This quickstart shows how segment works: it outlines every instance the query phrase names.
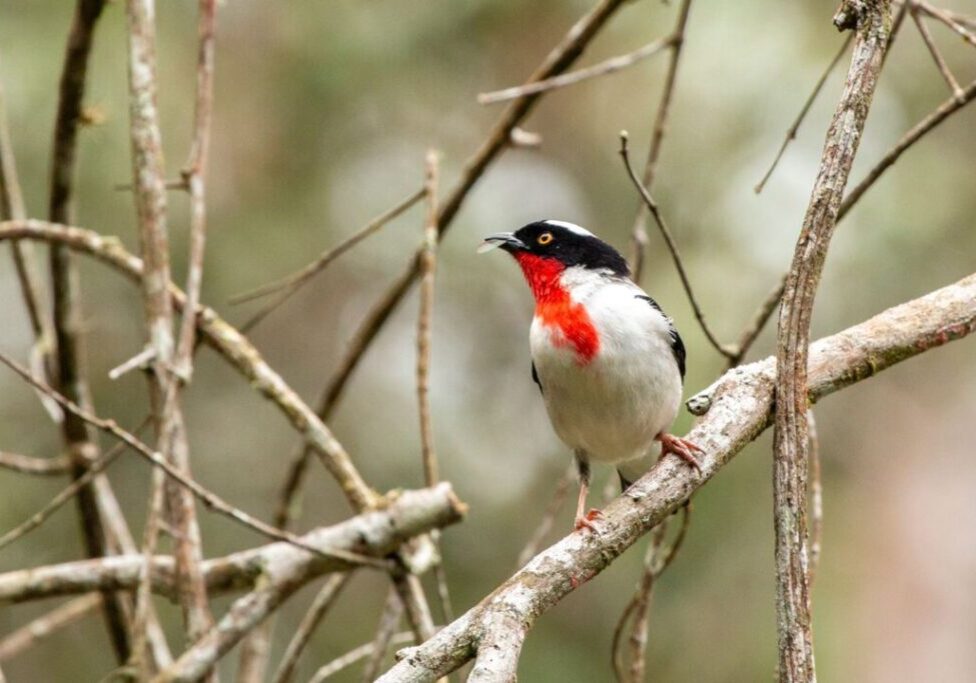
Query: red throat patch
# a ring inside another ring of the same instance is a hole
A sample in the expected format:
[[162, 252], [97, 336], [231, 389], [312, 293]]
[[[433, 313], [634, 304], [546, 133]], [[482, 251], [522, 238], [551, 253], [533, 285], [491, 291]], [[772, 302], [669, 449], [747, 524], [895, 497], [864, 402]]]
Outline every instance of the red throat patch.
[[544, 325], [561, 333], [553, 336], [553, 343], [559, 346], [571, 346], [575, 350], [578, 362], [583, 366], [591, 361], [599, 351], [600, 343], [599, 336], [588, 313], [583, 305], [573, 302], [568, 291], [561, 285], [560, 278], [566, 266], [556, 259], [540, 257], [526, 252], [516, 252], [514, 255], [519, 264], [536, 300], [535, 314]]

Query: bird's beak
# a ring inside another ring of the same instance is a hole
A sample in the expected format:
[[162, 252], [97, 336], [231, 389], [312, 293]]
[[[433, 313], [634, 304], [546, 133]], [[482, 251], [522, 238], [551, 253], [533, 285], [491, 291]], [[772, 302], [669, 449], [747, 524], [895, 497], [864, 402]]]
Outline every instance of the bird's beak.
[[477, 248], [477, 253], [484, 253], [496, 248], [501, 248], [506, 251], [510, 252], [528, 249], [522, 241], [515, 237], [513, 233], [507, 232], [505, 233], [496, 233], [485, 237], [483, 243]]

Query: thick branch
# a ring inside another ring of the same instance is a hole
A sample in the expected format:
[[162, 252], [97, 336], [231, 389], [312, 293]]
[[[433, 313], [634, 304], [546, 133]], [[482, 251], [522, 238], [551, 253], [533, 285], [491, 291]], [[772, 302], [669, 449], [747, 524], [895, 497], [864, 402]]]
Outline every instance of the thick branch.
[[[454, 670], [473, 657], [495, 614], [506, 613], [519, 617], [527, 626], [580, 585], [600, 572], [644, 534], [677, 509], [770, 424], [775, 373], [775, 360], [768, 359], [730, 370], [719, 381], [691, 401], [697, 413], [705, 415], [687, 436], [706, 450], [700, 477], [677, 459], [665, 459], [603, 510], [604, 518], [596, 533], [572, 533], [540, 554], [476, 606], [420, 647], [404, 650], [402, 660], [381, 678], [382, 683], [431, 681]], [[812, 401], [870, 377], [893, 364], [976, 331], [976, 274], [918, 299], [893, 308], [861, 324], [812, 344], [809, 369], [809, 396]]]
[[[391, 498], [387, 508], [362, 514], [332, 526], [318, 528], [300, 537], [303, 545], [328, 553], [335, 551], [379, 558], [386, 556], [406, 540], [435, 528], [455, 523], [465, 514], [466, 506], [457, 499], [449, 483], [444, 482], [434, 488], [403, 492]], [[130, 590], [136, 587], [143, 557], [131, 554], [50, 565], [0, 574], [0, 605], [56, 596], [91, 592], [97, 590]], [[275, 542], [203, 562], [203, 572], [209, 589], [214, 593], [251, 588], [256, 582], [298, 575], [304, 583], [326, 573], [349, 570], [359, 565], [335, 557], [311, 552], [287, 542]], [[152, 563], [153, 590], [173, 598], [175, 589], [173, 557], [155, 556]]]
[[858, 3], [847, 2], [838, 10], [837, 24], [854, 14], [857, 31], [845, 86], [828, 130], [820, 166], [784, 290], [777, 337], [776, 414], [774, 436], [774, 502], [777, 584], [777, 618], [779, 641], [779, 680], [783, 683], [816, 682], [808, 577], [807, 479], [809, 442], [807, 417], [808, 403], [807, 359], [813, 305], [827, 251], [838, 217], [839, 207], [867, 117], [888, 42], [890, 20], [888, 0]]

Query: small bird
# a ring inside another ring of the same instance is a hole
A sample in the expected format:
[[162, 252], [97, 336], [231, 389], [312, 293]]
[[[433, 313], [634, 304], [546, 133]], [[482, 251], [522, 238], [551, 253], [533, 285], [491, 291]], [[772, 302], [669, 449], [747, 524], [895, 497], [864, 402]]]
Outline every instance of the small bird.
[[649, 469], [657, 457], [672, 452], [700, 471], [695, 452], [704, 452], [697, 445], [667, 432], [678, 411], [682, 395], [686, 350], [676, 328], [657, 303], [632, 281], [626, 261], [614, 248], [580, 226], [559, 220], [543, 220], [526, 225], [513, 233], [498, 233], [486, 237], [478, 253], [498, 247], [511, 254], [520, 266], [537, 303], [530, 331], [531, 370], [533, 380], [538, 384], [556, 435], [574, 452], [580, 485], [574, 528], [592, 529], [600, 513], [597, 509], [584, 514], [590, 478], [590, 461], [595, 460], [616, 466], [624, 490]]

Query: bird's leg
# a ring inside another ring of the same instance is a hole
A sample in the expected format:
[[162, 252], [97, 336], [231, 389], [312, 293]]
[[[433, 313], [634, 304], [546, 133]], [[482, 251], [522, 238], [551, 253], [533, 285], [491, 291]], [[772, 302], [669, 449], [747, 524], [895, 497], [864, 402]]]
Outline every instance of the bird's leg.
[[662, 432], [655, 437], [662, 445], [661, 457], [664, 457], [667, 453], [672, 453], [678, 456], [701, 473], [701, 467], [700, 463], [693, 452], [704, 453], [702, 448], [690, 441], [664, 432]]
[[588, 512], [584, 513], [589, 486], [591, 472], [589, 462], [586, 454], [581, 451], [576, 451], [575, 456], [580, 484], [580, 488], [574, 526], [575, 530], [579, 530], [585, 528], [595, 531], [596, 529], [593, 521], [601, 516], [601, 512], [596, 509], [592, 509]]

